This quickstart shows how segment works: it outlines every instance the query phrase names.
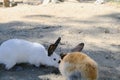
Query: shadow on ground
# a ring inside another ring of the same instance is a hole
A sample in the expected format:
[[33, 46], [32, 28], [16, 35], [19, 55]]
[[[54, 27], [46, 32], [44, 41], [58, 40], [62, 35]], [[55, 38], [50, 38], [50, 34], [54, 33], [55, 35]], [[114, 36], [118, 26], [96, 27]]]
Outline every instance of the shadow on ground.
[[0, 43], [1, 43], [6, 40], [8, 39], [15, 38], [30, 39], [40, 39], [47, 38], [49, 41], [49, 37], [51, 40], [51, 38], [55, 38], [60, 36], [54, 33], [55, 31], [60, 29], [62, 26], [54, 26], [44, 25], [36, 23], [28, 23], [16, 21], [12, 21], [14, 22], [4, 23], [0, 23]]

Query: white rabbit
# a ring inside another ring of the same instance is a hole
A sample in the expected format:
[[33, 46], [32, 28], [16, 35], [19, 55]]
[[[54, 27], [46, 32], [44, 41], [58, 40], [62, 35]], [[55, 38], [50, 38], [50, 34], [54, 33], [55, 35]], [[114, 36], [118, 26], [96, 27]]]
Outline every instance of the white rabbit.
[[80, 43], [82, 44], [77, 45], [72, 51], [71, 53], [63, 54], [61, 54], [61, 59], [62, 59], [59, 65], [59, 69], [62, 75], [66, 77], [67, 80], [97, 80], [98, 74], [98, 66], [96, 62], [91, 58], [87, 55], [81, 52], [79, 52], [83, 49], [84, 43]]
[[38, 43], [35, 43], [28, 41], [20, 39], [11, 39], [6, 41], [1, 44], [0, 49], [0, 63], [5, 65], [5, 68], [8, 70], [12, 68], [15, 64], [20, 63], [29, 63], [35, 65], [37, 67], [39, 67], [41, 64], [44, 65], [57, 67], [59, 66], [60, 56], [55, 53], [54, 52], [59, 43], [61, 39], [60, 36], [57, 41], [49, 47], [48, 51], [46, 50], [44, 46]]

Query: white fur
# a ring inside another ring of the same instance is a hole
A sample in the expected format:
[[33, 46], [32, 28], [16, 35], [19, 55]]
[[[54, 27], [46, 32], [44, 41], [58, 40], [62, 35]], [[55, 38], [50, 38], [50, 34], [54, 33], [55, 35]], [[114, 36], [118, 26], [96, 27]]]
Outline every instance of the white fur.
[[71, 75], [73, 73], [71, 73], [67, 71], [66, 71], [69, 66], [72, 66], [67, 62], [61, 62], [60, 66], [59, 64], [59, 69], [61, 73], [64, 77], [66, 77], [67, 80], [67, 77]]
[[[0, 47], [0, 63], [4, 64], [6, 69], [8, 69], [8, 70], [13, 67], [16, 63], [28, 63], [33, 64], [38, 67], [41, 64], [45, 65], [50, 66], [58, 67], [58, 62], [60, 59], [60, 57], [55, 53], [54, 53], [50, 56], [48, 56], [48, 52], [46, 50], [44, 46], [38, 43], [35, 43], [20, 39], [11, 39], [9, 40], [8, 40], [2, 43]], [[52, 59], [56, 58], [56, 61], [55, 61]]]
[[51, 2], [52, 3], [57, 3], [59, 1], [57, 0], [43, 0], [43, 3], [41, 4], [46, 5]]
[[96, 4], [102, 4], [106, 1], [102, 0], [96, 0], [95, 3]]

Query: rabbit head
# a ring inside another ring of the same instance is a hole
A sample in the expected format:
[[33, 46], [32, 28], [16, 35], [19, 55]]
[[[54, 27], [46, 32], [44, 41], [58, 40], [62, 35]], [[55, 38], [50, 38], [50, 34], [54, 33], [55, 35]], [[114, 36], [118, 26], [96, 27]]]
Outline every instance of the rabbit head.
[[[82, 51], [84, 47], [84, 43], [82, 43], [78, 44], [77, 46], [74, 46], [76, 47], [72, 49], [71, 52], [81, 52]], [[70, 53], [63, 53], [61, 54], [60, 55], [61, 59], [62, 59], [68, 54]]]
[[48, 53], [49, 61], [48, 61], [50, 65], [55, 66], [53, 67], [58, 67], [60, 62], [60, 56], [54, 52], [60, 42], [61, 38], [62, 37], [59, 37], [54, 44], [51, 44], [48, 49]]

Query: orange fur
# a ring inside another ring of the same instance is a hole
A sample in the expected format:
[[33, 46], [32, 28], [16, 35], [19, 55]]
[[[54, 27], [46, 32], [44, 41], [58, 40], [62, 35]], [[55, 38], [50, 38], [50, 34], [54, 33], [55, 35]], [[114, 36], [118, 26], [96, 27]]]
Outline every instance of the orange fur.
[[71, 52], [73, 53], [68, 53], [63, 59], [63, 61], [62, 59], [59, 67], [60, 71], [64, 76], [69, 77], [69, 75], [73, 74], [75, 71], [79, 71], [84, 79], [87, 80], [97, 80], [98, 74], [98, 67], [96, 62], [91, 58], [85, 54], [81, 52]]

